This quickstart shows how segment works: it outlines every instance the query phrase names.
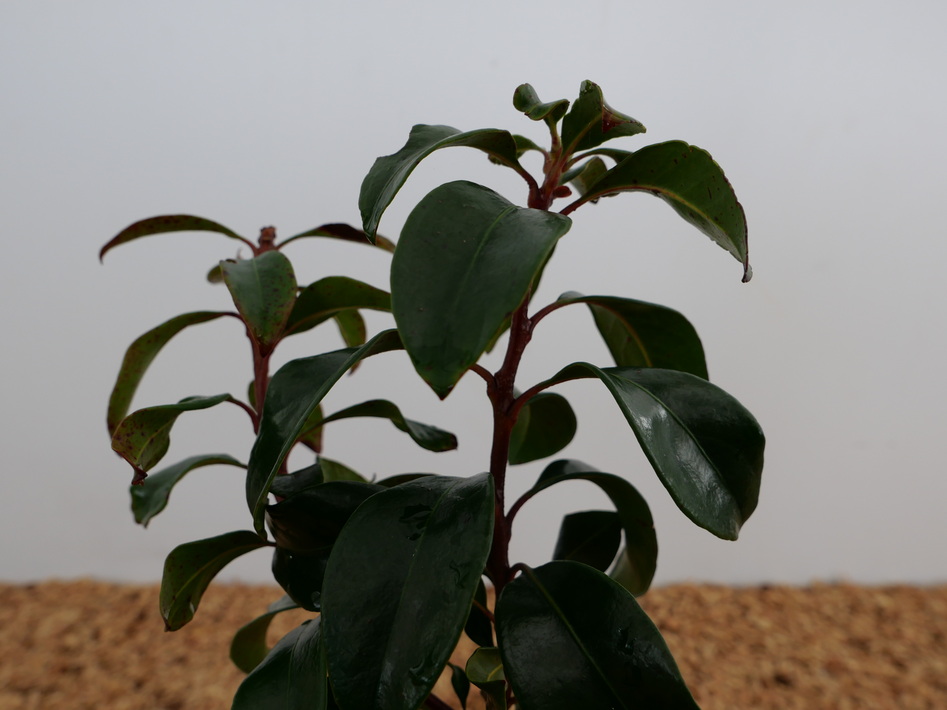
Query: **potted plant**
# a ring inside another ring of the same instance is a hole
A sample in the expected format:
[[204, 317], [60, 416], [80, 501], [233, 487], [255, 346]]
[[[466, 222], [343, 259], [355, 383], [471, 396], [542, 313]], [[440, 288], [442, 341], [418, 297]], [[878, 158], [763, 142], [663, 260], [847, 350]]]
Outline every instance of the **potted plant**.
[[[188, 313], [149, 332], [130, 347], [109, 405], [112, 447], [135, 467], [133, 499], [139, 523], [161, 510], [173, 485], [189, 470], [212, 463], [242, 464], [229, 456], [197, 456], [147, 477], [168, 448], [168, 432], [181, 413], [230, 401], [246, 410], [257, 435], [247, 462], [246, 497], [253, 528], [179, 546], [166, 559], [160, 608], [169, 630], [190, 621], [209, 582], [229, 561], [253, 548], [273, 547], [273, 574], [288, 595], [237, 633], [231, 655], [249, 674], [234, 699], [234, 708], [322, 708], [403, 710], [450, 707], [431, 692], [463, 632], [479, 646], [464, 668], [451, 667], [456, 700], [464, 706], [472, 683], [493, 708], [692, 708], [697, 707], [657, 630], [634, 600], [648, 589], [656, 567], [657, 541], [649, 506], [627, 479], [569, 458], [550, 461], [531, 488], [514, 502], [506, 499], [508, 468], [553, 457], [569, 444], [578, 424], [570, 404], [554, 387], [569, 380], [590, 379], [605, 387], [668, 492], [685, 515], [716, 536], [733, 540], [757, 504], [765, 439], [755, 419], [738, 401], [709, 382], [701, 343], [692, 325], [677, 311], [625, 297], [566, 293], [551, 303], [534, 304], [532, 296], [557, 243], [571, 230], [573, 212], [604, 197], [642, 191], [655, 195], [741, 262], [744, 281], [750, 278], [744, 212], [723, 172], [705, 151], [677, 140], [626, 151], [603, 144], [645, 132], [644, 125], [607, 105], [597, 84], [584, 81], [577, 99], [542, 102], [528, 83], [515, 90], [514, 107], [549, 130], [548, 148], [498, 128], [467, 131], [436, 125], [415, 125], [403, 149], [377, 160], [363, 182], [359, 199], [363, 230], [333, 224], [298, 236], [346, 237], [391, 249], [377, 233], [383, 214], [415, 167], [435, 150], [455, 146], [473, 147], [524, 179], [526, 203], [520, 207], [485, 186], [462, 180], [445, 183], [421, 199], [405, 221], [392, 257], [389, 293], [344, 277], [329, 277], [300, 290], [275, 235], [265, 230], [246, 261], [224, 261], [211, 274], [229, 287], [237, 311], [226, 314]], [[492, 448], [484, 454], [485, 472], [459, 477], [397, 472], [374, 482], [321, 455], [322, 431], [331, 421], [354, 416], [384, 416], [430, 451], [448, 450], [457, 440], [443, 429], [407, 420], [394, 403], [374, 399], [326, 416], [320, 403], [336, 382], [367, 357], [404, 350], [423, 382], [444, 399], [464, 375], [482, 378], [492, 414]], [[182, 328], [225, 314], [242, 320], [253, 348], [254, 382], [246, 402], [227, 395], [192, 398], [127, 414], [135, 386], [159, 348]], [[615, 509], [577, 512], [563, 518], [552, 561], [534, 569], [509, 557], [509, 543], [517, 513], [543, 490], [575, 479], [599, 486]], [[587, 309], [616, 364], [567, 363], [540, 382], [520, 382], [518, 367], [536, 328], [551, 327], [555, 311], [569, 306]], [[282, 339], [330, 319], [337, 321], [349, 347], [290, 361], [269, 378], [268, 359]], [[181, 229], [206, 229], [241, 238], [217, 223], [181, 216], [144, 221], [124, 230], [102, 250], [142, 236]], [[272, 615], [299, 606], [318, 614], [268, 649], [263, 639]], [[362, 308], [391, 309], [395, 326], [367, 338], [358, 313]], [[316, 451], [315, 464], [290, 472], [286, 456], [300, 444]], [[481, 365], [481, 357], [495, 347], [505, 354], [496, 372]], [[541, 173], [533, 175], [520, 160], [528, 152], [541, 156]]]

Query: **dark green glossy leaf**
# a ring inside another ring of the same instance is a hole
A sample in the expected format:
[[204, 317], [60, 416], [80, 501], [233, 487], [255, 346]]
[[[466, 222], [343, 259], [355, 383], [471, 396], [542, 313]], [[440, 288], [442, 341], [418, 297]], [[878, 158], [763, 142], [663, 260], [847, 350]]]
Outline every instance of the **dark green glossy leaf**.
[[679, 312], [666, 307], [636, 300], [604, 296], [584, 296], [575, 292], [566, 292], [556, 302], [562, 304], [585, 303], [590, 309], [596, 325], [618, 366], [629, 367], [654, 367], [688, 372], [704, 379], [708, 378], [704, 351], [698, 335], [692, 324]]
[[[752, 274], [749, 264], [746, 220], [743, 209], [721, 168], [706, 151], [681, 141], [672, 141], [645, 147], [635, 152], [607, 172], [591, 186], [575, 205], [607, 195], [630, 191], [643, 191], [654, 195], [665, 201], [684, 219], [725, 249], [744, 265], [744, 282], [749, 281]], [[567, 212], [575, 208], [570, 205]]]
[[465, 671], [467, 676], [473, 684], [480, 688], [483, 693], [488, 710], [506, 710], [506, 680], [499, 650], [495, 647], [481, 647], [474, 651], [468, 660]]
[[359, 204], [365, 232], [374, 237], [382, 215], [410, 174], [420, 161], [437, 149], [456, 146], [465, 146], [481, 150], [500, 163], [522, 171], [518, 161], [518, 148], [512, 135], [506, 131], [495, 129], [484, 129], [462, 132], [446, 125], [419, 125], [412, 127], [408, 141], [402, 149], [395, 154], [378, 158], [362, 183], [359, 199]]
[[147, 528], [149, 521], [166, 507], [172, 488], [188, 473], [194, 469], [210, 465], [223, 464], [245, 468], [244, 464], [225, 454], [193, 456], [160, 471], [151, 474], [139, 485], [130, 486], [131, 506], [135, 522]]
[[348, 418], [363, 417], [383, 418], [390, 420], [393, 425], [401, 431], [406, 433], [421, 447], [431, 451], [440, 452], [457, 449], [457, 439], [453, 434], [432, 426], [406, 419], [396, 405], [386, 400], [371, 400], [360, 404], [349, 407], [324, 418], [320, 424], [323, 426], [331, 422]]
[[493, 646], [492, 623], [483, 610], [487, 608], [487, 598], [485, 586], [482, 577], [478, 584], [464, 630], [468, 637], [479, 646]]
[[242, 241], [252, 247], [252, 243], [224, 226], [210, 220], [190, 215], [177, 214], [154, 217], [139, 221], [127, 227], [109, 241], [100, 251], [100, 260], [104, 258], [105, 254], [114, 247], [144, 237], [164, 233], [186, 231], [207, 231], [220, 233], [228, 237]]
[[466, 710], [467, 704], [466, 702], [469, 694], [470, 687], [470, 683], [463, 668], [457, 666], [452, 663], [448, 663], [451, 669], [451, 681], [452, 687], [459, 700], [462, 710]]
[[174, 631], [184, 626], [193, 618], [204, 592], [217, 573], [233, 560], [246, 553], [269, 545], [256, 534], [248, 531], [237, 531], [215, 537], [184, 544], [174, 548], [166, 558], [159, 597], [159, 609], [168, 631]]
[[364, 319], [357, 310], [345, 310], [334, 314], [333, 318], [336, 322], [343, 340], [347, 347], [357, 347], [365, 343], [367, 339], [367, 328]]
[[503, 323], [521, 303], [559, 238], [567, 232], [572, 222], [550, 212], [517, 207], [484, 186], [462, 181], [444, 184], [424, 197], [407, 219], [392, 263], [392, 309], [405, 346], [419, 374], [443, 399], [469, 367], [476, 362]]
[[277, 503], [266, 506], [266, 519], [276, 545], [281, 548], [295, 552], [328, 554], [343, 527], [357, 507], [374, 494], [384, 489], [376, 484], [348, 481], [332, 481], [308, 487]]
[[362, 308], [383, 311], [391, 311], [390, 295], [386, 292], [354, 279], [338, 276], [324, 278], [309, 285], [300, 292], [285, 327], [286, 335], [304, 332], [342, 312], [352, 309]]
[[574, 152], [594, 148], [611, 139], [639, 134], [645, 132], [645, 127], [636, 120], [611, 108], [604, 100], [601, 88], [589, 80], [581, 84], [579, 96], [573, 104], [571, 109], [564, 117], [562, 125], [562, 143], [566, 154], [571, 156]]
[[603, 160], [597, 156], [592, 158], [578, 168], [574, 175], [564, 176], [562, 182], [571, 182], [579, 194], [583, 195], [587, 192], [590, 185], [594, 184], [608, 169]]
[[471, 601], [484, 568], [492, 540], [494, 494], [491, 476], [483, 474], [468, 479], [428, 476], [381, 492], [364, 501], [345, 526], [330, 556], [323, 593], [323, 613], [326, 648], [336, 701], [343, 710], [399, 710], [421, 706], [451, 655], [467, 619]]
[[361, 244], [372, 245], [392, 253], [395, 247], [394, 243], [382, 236], [374, 235], [374, 242], [366, 233], [347, 224], [334, 223], [324, 225], [301, 233], [289, 238], [280, 244], [280, 249], [292, 241], [303, 238], [314, 237], [328, 237]]
[[319, 461], [322, 468], [326, 482], [335, 481], [369, 482], [366, 478], [349, 467], [339, 462], [323, 457], [319, 457]]
[[584, 363], [575, 363], [562, 370], [549, 383], [597, 376], [610, 391], [659, 477], [680, 509], [699, 526], [724, 539], [736, 539], [741, 526], [756, 508], [763, 465], [764, 435], [754, 417], [735, 398], [703, 379], [684, 372], [653, 368], [600, 368]]
[[378, 484], [387, 488], [391, 488], [420, 478], [437, 475], [438, 474], [422, 473], [401, 473], [379, 480]]
[[565, 115], [569, 106], [569, 101], [565, 99], [545, 103], [541, 102], [534, 88], [530, 84], [526, 83], [519, 86], [514, 92], [513, 103], [514, 107], [532, 120], [537, 121], [541, 120], [551, 125], [558, 123]]
[[670, 710], [694, 710], [698, 709], [661, 635], [627, 590], [593, 568], [575, 562], [557, 561], [524, 573], [504, 588], [496, 607], [498, 642], [505, 672], [522, 710], [633, 710], [639, 708]]
[[574, 412], [566, 399], [560, 395], [552, 393], [540, 393], [529, 400], [520, 413], [511, 435], [509, 458], [510, 464], [521, 464], [554, 455], [567, 446], [572, 440], [576, 432], [577, 424]]
[[600, 571], [606, 571], [616, 556], [621, 540], [622, 524], [619, 516], [616, 512], [591, 510], [569, 514], [563, 518], [553, 556], [553, 560], [570, 560], [588, 565]]
[[657, 561], [657, 543], [651, 512], [646, 502], [630, 482], [612, 474], [599, 472], [581, 461], [561, 460], [549, 464], [531, 490], [523, 497], [527, 500], [541, 491], [564, 481], [585, 480], [595, 484], [610, 498], [615, 507], [625, 534], [625, 548], [620, 560], [623, 560], [621, 584], [632, 593], [638, 595], [647, 591], [653, 578]]
[[281, 252], [273, 250], [265, 252], [251, 259], [221, 262], [222, 275], [240, 314], [254, 338], [260, 345], [264, 355], [269, 353], [281, 336], [296, 302], [297, 284], [291, 263]]
[[323, 415], [323, 410], [321, 405], [317, 405], [307, 420], [303, 428], [302, 432], [297, 438], [297, 443], [304, 445], [310, 449], [318, 455], [322, 452], [324, 432], [322, 428], [318, 423], [322, 421]]
[[274, 551], [271, 568], [274, 579], [292, 600], [305, 610], [315, 612], [321, 611], [322, 595], [327, 559], [327, 555], [322, 553], [307, 553], [297, 552], [278, 546]]
[[138, 337], [127, 349], [115, 384], [110, 395], [107, 416], [107, 424], [109, 435], [113, 434], [120, 421], [127, 415], [132, 399], [143, 376], [158, 353], [174, 336], [187, 327], [219, 318], [230, 313], [202, 311], [183, 314], [175, 317]]
[[400, 348], [401, 344], [397, 332], [387, 329], [359, 348], [349, 348], [291, 361], [278, 370], [271, 379], [262, 412], [258, 435], [251, 452], [248, 466], [246, 492], [248, 505], [254, 519], [255, 530], [263, 536], [263, 511], [272, 480], [315, 409], [334, 384], [359, 361], [372, 355]]
[[517, 156], [520, 157], [525, 153], [530, 151], [534, 151], [542, 153], [544, 152], [542, 148], [533, 141], [525, 136], [514, 134], [513, 136], [517, 151]]
[[230, 657], [233, 663], [244, 673], [250, 673], [262, 662], [270, 651], [266, 638], [270, 623], [277, 614], [299, 608], [289, 596], [285, 596], [269, 605], [267, 612], [240, 628], [234, 636], [230, 648]]
[[162, 405], [140, 409], [123, 419], [116, 428], [112, 438], [112, 449], [121, 455], [136, 471], [133, 484], [137, 484], [144, 480], [147, 471], [157, 464], [168, 450], [170, 443], [170, 431], [178, 417], [185, 412], [205, 409], [226, 401], [235, 401], [228, 393], [207, 397], [196, 396], [186, 398], [175, 404]]
[[305, 622], [280, 640], [261, 663], [241, 684], [234, 698], [232, 710], [326, 710], [329, 694], [327, 681], [325, 653], [321, 638], [322, 632], [319, 619], [312, 619]]

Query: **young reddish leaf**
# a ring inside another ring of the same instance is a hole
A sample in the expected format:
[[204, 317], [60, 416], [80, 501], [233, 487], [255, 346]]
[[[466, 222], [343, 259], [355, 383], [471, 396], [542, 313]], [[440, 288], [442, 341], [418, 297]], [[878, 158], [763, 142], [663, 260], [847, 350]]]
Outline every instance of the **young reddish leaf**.
[[744, 267], [744, 282], [749, 281], [752, 275], [748, 258], [747, 228], [744, 211], [723, 171], [706, 151], [681, 141], [672, 141], [645, 147], [631, 154], [589, 187], [582, 197], [565, 208], [562, 213], [567, 214], [585, 202], [621, 192], [637, 191], [649, 193], [664, 200], [683, 218], [736, 258]]
[[140, 382], [151, 363], [162, 348], [177, 334], [186, 327], [212, 320], [232, 313], [203, 311], [182, 314], [141, 335], [130, 345], [125, 354], [117, 379], [110, 395], [107, 414], [107, 426], [110, 435], [114, 434], [115, 429], [128, 412], [132, 400]]
[[552, 213], [515, 206], [488, 188], [461, 180], [440, 186], [423, 198], [407, 219], [391, 266], [392, 309], [406, 348], [419, 375], [444, 399], [464, 373], [479, 358], [507, 318], [521, 304], [559, 238], [567, 232], [572, 222]]
[[296, 303], [297, 284], [291, 263], [280, 251], [267, 251], [251, 259], [221, 262], [222, 275], [240, 314], [264, 355], [269, 353], [282, 336], [284, 328]]
[[382, 215], [410, 174], [422, 160], [437, 149], [456, 146], [472, 147], [483, 151], [496, 162], [513, 168], [521, 173], [525, 172], [518, 160], [518, 147], [512, 135], [506, 131], [495, 129], [484, 129], [462, 132], [447, 125], [418, 125], [413, 126], [407, 144], [395, 154], [378, 158], [363, 181], [360, 192], [359, 204], [365, 232], [374, 238]]
[[208, 231], [222, 234], [230, 238], [242, 241], [253, 249], [255, 245], [226, 227], [210, 220], [190, 215], [179, 214], [154, 217], [139, 221], [127, 227], [109, 241], [100, 251], [100, 260], [104, 259], [104, 255], [114, 247], [140, 238], [157, 234], [184, 231]]
[[217, 573], [234, 559], [253, 550], [269, 545], [255, 533], [247, 531], [237, 531], [215, 537], [196, 541], [178, 546], [166, 558], [159, 596], [160, 612], [168, 631], [178, 630], [189, 622], [195, 614], [203, 594]]

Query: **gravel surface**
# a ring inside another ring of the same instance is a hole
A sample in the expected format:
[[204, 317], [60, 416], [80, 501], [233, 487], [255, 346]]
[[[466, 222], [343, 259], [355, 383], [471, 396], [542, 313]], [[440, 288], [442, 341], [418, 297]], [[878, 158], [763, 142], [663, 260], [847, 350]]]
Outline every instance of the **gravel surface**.
[[[831, 584], [798, 588], [781, 586], [742, 588], [700, 585], [679, 585], [652, 590], [640, 601], [663, 632], [683, 674], [703, 710], [826, 709], [947, 709], [947, 585], [870, 587]], [[165, 633], [157, 611], [157, 588], [84, 581], [0, 586], [0, 710], [226, 710], [242, 675], [227, 659], [232, 631], [258, 615], [282, 593], [272, 587], [215, 585], [206, 593], [195, 621], [177, 633]], [[274, 639], [307, 616], [288, 612], [274, 622]]]

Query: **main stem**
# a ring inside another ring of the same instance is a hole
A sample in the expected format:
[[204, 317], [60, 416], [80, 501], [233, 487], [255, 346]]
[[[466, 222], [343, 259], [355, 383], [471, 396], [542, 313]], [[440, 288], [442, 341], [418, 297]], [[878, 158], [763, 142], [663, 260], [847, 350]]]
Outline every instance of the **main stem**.
[[512, 578], [508, 552], [511, 530], [505, 507], [505, 483], [512, 431], [518, 414], [514, 389], [516, 374], [525, 348], [532, 336], [532, 325], [527, 314], [529, 298], [529, 293], [513, 315], [511, 321], [509, 342], [503, 364], [488, 383], [488, 395], [492, 404], [494, 425], [490, 464], [490, 471], [495, 487], [495, 509], [493, 542], [487, 565], [487, 572], [494, 585], [497, 595]]

